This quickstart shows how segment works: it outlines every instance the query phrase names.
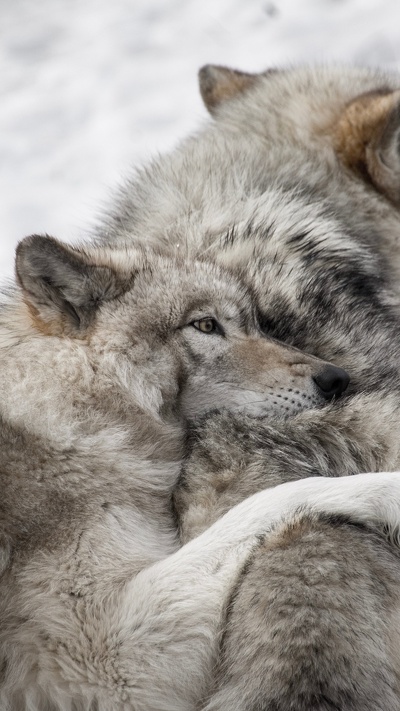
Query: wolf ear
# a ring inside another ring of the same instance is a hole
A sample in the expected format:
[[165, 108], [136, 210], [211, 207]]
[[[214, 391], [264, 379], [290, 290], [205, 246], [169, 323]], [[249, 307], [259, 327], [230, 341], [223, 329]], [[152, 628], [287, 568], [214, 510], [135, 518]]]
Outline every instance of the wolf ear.
[[238, 71], [225, 67], [214, 65], [206, 65], [199, 70], [199, 80], [200, 92], [204, 103], [209, 112], [213, 115], [220, 104], [230, 99], [244, 91], [253, 85], [257, 78], [257, 75]]
[[24, 299], [28, 306], [35, 323], [40, 329], [50, 335], [59, 335], [67, 333], [71, 335], [82, 335], [91, 323], [97, 308], [102, 301], [110, 300], [122, 292], [116, 273], [108, 267], [91, 264], [88, 257], [81, 252], [63, 245], [51, 237], [34, 235], [21, 240], [16, 251], [16, 274], [24, 294]]
[[368, 94], [358, 98], [349, 105], [338, 122], [335, 133], [335, 145], [338, 155], [345, 164], [370, 182], [381, 192], [395, 204], [400, 206], [400, 91]]

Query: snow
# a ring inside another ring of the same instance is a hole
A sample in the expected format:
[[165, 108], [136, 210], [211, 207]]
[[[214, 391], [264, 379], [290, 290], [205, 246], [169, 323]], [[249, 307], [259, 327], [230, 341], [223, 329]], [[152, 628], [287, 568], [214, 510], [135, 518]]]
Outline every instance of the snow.
[[163, 152], [202, 123], [205, 113], [197, 91], [197, 69], [208, 61], [252, 71], [289, 63], [323, 61], [379, 65], [395, 69], [400, 66], [400, 3], [396, 0], [201, 0], [1, 0], [0, 9], [0, 273], [8, 275], [13, 271], [13, 254], [16, 242], [28, 233], [47, 232], [69, 242], [83, 237], [112, 189], [128, 172], [130, 167], [157, 152]]

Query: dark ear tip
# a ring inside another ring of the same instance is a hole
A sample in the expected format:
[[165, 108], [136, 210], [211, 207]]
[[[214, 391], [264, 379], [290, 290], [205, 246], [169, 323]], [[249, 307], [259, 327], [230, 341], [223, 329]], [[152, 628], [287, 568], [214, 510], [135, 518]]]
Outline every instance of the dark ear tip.
[[204, 82], [213, 85], [222, 81], [226, 81], [226, 79], [236, 75], [244, 75], [244, 73], [230, 68], [223, 65], [207, 64], [202, 66], [198, 72], [198, 75], [200, 82]]
[[233, 72], [227, 68], [217, 65], [207, 64], [200, 68], [198, 73], [199, 87], [202, 98], [208, 110], [212, 113], [214, 108], [220, 101], [218, 93], [220, 88], [225, 85], [227, 75]]
[[25, 250], [30, 248], [31, 246], [35, 241], [38, 236], [39, 235], [31, 235], [24, 238], [19, 241], [16, 248], [16, 252], [17, 256], [22, 254]]
[[219, 68], [214, 65], [210, 64], [206, 64], [199, 69], [198, 73], [198, 77], [199, 83], [201, 88], [209, 87], [213, 85], [215, 81], [216, 70]]
[[22, 285], [23, 281], [21, 275], [26, 258], [29, 253], [38, 246], [38, 240], [40, 240], [40, 235], [31, 235], [24, 238], [17, 244], [16, 251], [15, 263], [16, 275]]
[[[27, 277], [38, 271], [38, 266], [44, 254], [59, 253], [61, 245], [57, 240], [47, 235], [33, 234], [22, 239], [18, 244], [16, 248], [15, 267], [16, 276], [22, 286], [25, 286]], [[42, 270], [39, 265], [39, 272]]]
[[216, 65], [210, 64], [205, 64], [199, 69], [198, 74], [200, 77], [209, 75], [209, 74], [213, 72], [213, 69], [215, 69]]
[[59, 243], [52, 237], [45, 235], [34, 234], [26, 237], [21, 240], [17, 245], [16, 249], [16, 253], [17, 257], [24, 254], [28, 250], [39, 248], [39, 249], [49, 245], [49, 242], [56, 245]]
[[207, 75], [210, 66], [211, 66], [210, 64], [206, 64], [201, 67], [198, 72], [198, 75], [200, 78], [206, 75]]
[[215, 109], [220, 105], [233, 98], [254, 84], [257, 75], [239, 71], [225, 66], [208, 64], [202, 67], [199, 71], [199, 84], [200, 92], [206, 107], [213, 116]]

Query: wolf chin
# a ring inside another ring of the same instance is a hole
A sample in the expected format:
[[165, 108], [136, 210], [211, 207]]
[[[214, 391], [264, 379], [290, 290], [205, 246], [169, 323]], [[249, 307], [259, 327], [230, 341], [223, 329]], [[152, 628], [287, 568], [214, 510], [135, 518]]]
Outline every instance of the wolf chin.
[[396, 172], [397, 102], [396, 79], [364, 71], [318, 71], [270, 72], [258, 77], [209, 66], [201, 72], [201, 91], [216, 121], [169, 156], [150, 165], [125, 188], [91, 246], [73, 250], [48, 237], [29, 237], [17, 248], [17, 285], [4, 297], [0, 312], [1, 405], [0, 652], [0, 709], [6, 711], [194, 711], [198, 709], [347, 709], [393, 711], [399, 707], [399, 556], [400, 475], [356, 472], [398, 469], [398, 267], [395, 248], [398, 231]]

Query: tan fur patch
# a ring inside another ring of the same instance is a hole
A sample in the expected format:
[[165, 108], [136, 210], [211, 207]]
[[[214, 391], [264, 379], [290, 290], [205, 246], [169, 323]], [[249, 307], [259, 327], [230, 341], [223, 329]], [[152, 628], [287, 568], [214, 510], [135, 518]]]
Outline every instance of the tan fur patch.
[[[319, 368], [318, 362], [313, 357], [299, 351], [288, 349], [275, 342], [262, 339], [244, 339], [239, 341], [235, 349], [235, 355], [239, 366], [243, 371], [249, 375], [258, 375], [262, 372], [272, 376], [271, 383], [275, 381], [274, 370], [279, 368], [280, 376], [280, 384], [290, 384], [292, 378], [297, 376], [304, 377], [310, 374], [313, 368]], [[287, 373], [287, 383], [281, 380], [283, 372]]]
[[364, 175], [368, 173], [366, 151], [368, 146], [377, 142], [384, 132], [391, 111], [396, 103], [397, 93], [377, 93], [373, 92], [359, 97], [348, 106], [335, 127], [333, 135], [335, 149], [344, 164], [351, 169], [359, 172]]
[[60, 322], [56, 319], [51, 322], [46, 322], [42, 320], [37, 309], [34, 306], [29, 300], [23, 298], [23, 301], [27, 309], [33, 328], [38, 331], [44, 335], [49, 336], [58, 336], [62, 335], [63, 330]]
[[46, 321], [40, 316], [39, 312], [36, 308], [30, 301], [23, 299], [23, 301], [27, 309], [28, 314], [34, 329], [45, 336], [62, 337], [66, 336], [81, 339], [88, 337], [88, 329], [85, 329], [82, 333], [77, 329], [72, 327], [67, 318], [65, 318], [61, 313], [58, 318], [56, 317], [50, 320]]
[[306, 534], [315, 529], [316, 522], [306, 517], [301, 517], [287, 523], [285, 523], [276, 530], [274, 537], [269, 538], [265, 545], [268, 550], [278, 548], [278, 549], [290, 547], [293, 543]]

